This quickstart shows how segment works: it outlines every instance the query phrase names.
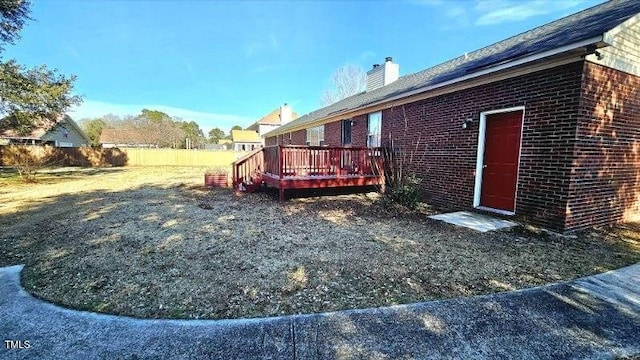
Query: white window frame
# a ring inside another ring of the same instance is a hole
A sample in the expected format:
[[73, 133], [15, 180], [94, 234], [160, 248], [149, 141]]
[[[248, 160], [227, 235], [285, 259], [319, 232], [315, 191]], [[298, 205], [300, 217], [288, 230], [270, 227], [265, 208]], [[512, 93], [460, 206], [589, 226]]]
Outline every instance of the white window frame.
[[[306, 144], [309, 146], [320, 146], [324, 145], [324, 125], [320, 126], [306, 129], [306, 140], [307, 138]], [[312, 141], [312, 137], [313, 138], [317, 139], [317, 141]], [[312, 135], [315, 133], [315, 136]]]
[[[523, 105], [514, 107], [482, 112], [480, 114], [477, 153], [476, 174], [474, 190], [473, 207], [488, 211], [495, 212], [504, 215], [515, 215], [516, 211], [519, 182], [520, 168], [520, 163], [522, 148], [522, 139], [524, 127], [525, 109]], [[507, 211], [499, 209], [488, 208], [480, 205], [482, 187], [482, 183], [484, 159], [484, 155], [486, 136], [486, 127], [487, 115], [510, 112], [514, 112], [517, 111], [522, 111], [521, 133], [520, 136], [520, 145], [518, 157], [518, 169], [516, 179], [516, 187], [514, 197], [514, 211]]]
[[[382, 111], [372, 113], [368, 114], [367, 121], [367, 147], [379, 147], [381, 142], [381, 137], [382, 115]], [[372, 129], [371, 125], [372, 121], [372, 117], [377, 116], [377, 128]], [[372, 140], [375, 136], [376, 142], [375, 146], [372, 146]]]

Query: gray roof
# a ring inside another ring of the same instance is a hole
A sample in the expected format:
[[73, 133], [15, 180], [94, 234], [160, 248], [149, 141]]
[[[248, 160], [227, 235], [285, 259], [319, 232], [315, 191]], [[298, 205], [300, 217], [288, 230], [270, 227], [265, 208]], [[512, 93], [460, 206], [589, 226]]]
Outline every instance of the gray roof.
[[333, 115], [360, 108], [424, 88], [433, 86], [483, 70], [489, 67], [525, 57], [538, 54], [597, 37], [602, 35], [640, 12], [640, 0], [612, 0], [528, 31], [427, 69], [400, 77], [397, 81], [372, 91], [359, 93], [305, 115], [266, 134], [265, 137], [273, 136], [316, 123]]

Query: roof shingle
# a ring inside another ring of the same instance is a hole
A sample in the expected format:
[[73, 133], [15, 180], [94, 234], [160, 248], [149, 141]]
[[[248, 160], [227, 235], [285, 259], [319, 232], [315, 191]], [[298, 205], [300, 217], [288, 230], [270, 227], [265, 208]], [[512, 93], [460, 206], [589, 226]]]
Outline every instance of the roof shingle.
[[273, 136], [290, 131], [307, 124], [311, 125], [332, 115], [360, 108], [414, 91], [439, 84], [478, 72], [490, 66], [541, 53], [601, 36], [640, 12], [640, 0], [612, 0], [607, 2], [536, 28], [421, 71], [403, 76], [393, 83], [368, 92], [362, 92], [307, 114], [264, 135]]

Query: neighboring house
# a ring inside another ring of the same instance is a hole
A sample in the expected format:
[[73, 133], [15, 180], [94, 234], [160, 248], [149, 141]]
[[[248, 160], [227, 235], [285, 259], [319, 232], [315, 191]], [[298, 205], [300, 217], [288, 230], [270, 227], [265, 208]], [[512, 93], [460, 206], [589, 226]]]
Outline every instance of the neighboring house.
[[264, 140], [262, 137], [267, 133], [297, 118], [298, 114], [292, 111], [292, 107], [285, 103], [284, 105], [274, 110], [245, 129], [248, 130], [252, 130], [258, 133], [262, 139], [262, 143], [264, 146]]
[[232, 130], [231, 135], [232, 149], [235, 151], [249, 151], [258, 148], [262, 147], [262, 142], [260, 137], [256, 131], [250, 130]]
[[134, 129], [122, 129], [104, 128], [101, 133], [99, 141], [102, 147], [107, 148], [145, 148], [158, 147], [154, 144], [151, 144], [144, 134]]
[[221, 143], [215, 144], [208, 143], [204, 144], [204, 149], [207, 150], [212, 150], [219, 151], [228, 150], [228, 147], [224, 144], [219, 144]]
[[51, 145], [57, 147], [81, 147], [90, 145], [91, 141], [74, 120], [67, 115], [63, 115], [55, 122], [43, 127], [36, 127], [30, 134], [24, 135], [18, 135], [13, 129], [0, 129], [0, 144], [14, 144]]
[[335, 146], [389, 146], [414, 152], [414, 161], [410, 170], [423, 179], [420, 190], [424, 200], [435, 206], [452, 209], [474, 209], [516, 217], [524, 221], [563, 232], [621, 221], [640, 219], [640, 0], [614, 0], [577, 13], [419, 72], [399, 77], [398, 65], [390, 58], [367, 73], [367, 90], [301, 117], [266, 134], [266, 145], [320, 143]]
[[217, 143], [224, 146], [226, 150], [231, 150], [232, 146], [232, 143], [231, 139], [219, 139]]

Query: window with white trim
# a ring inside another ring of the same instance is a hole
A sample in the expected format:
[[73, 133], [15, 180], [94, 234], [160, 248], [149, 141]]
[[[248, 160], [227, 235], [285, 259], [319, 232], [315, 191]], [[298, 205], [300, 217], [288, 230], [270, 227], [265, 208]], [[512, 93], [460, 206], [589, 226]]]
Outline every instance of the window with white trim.
[[317, 127], [306, 129], [307, 133], [306, 135], [307, 139], [306, 144], [310, 146], [320, 146], [324, 145], [324, 125], [322, 125]]
[[367, 130], [368, 128], [367, 141], [367, 147], [379, 147], [381, 140], [381, 128], [382, 112], [376, 112], [368, 115], [368, 123]]

